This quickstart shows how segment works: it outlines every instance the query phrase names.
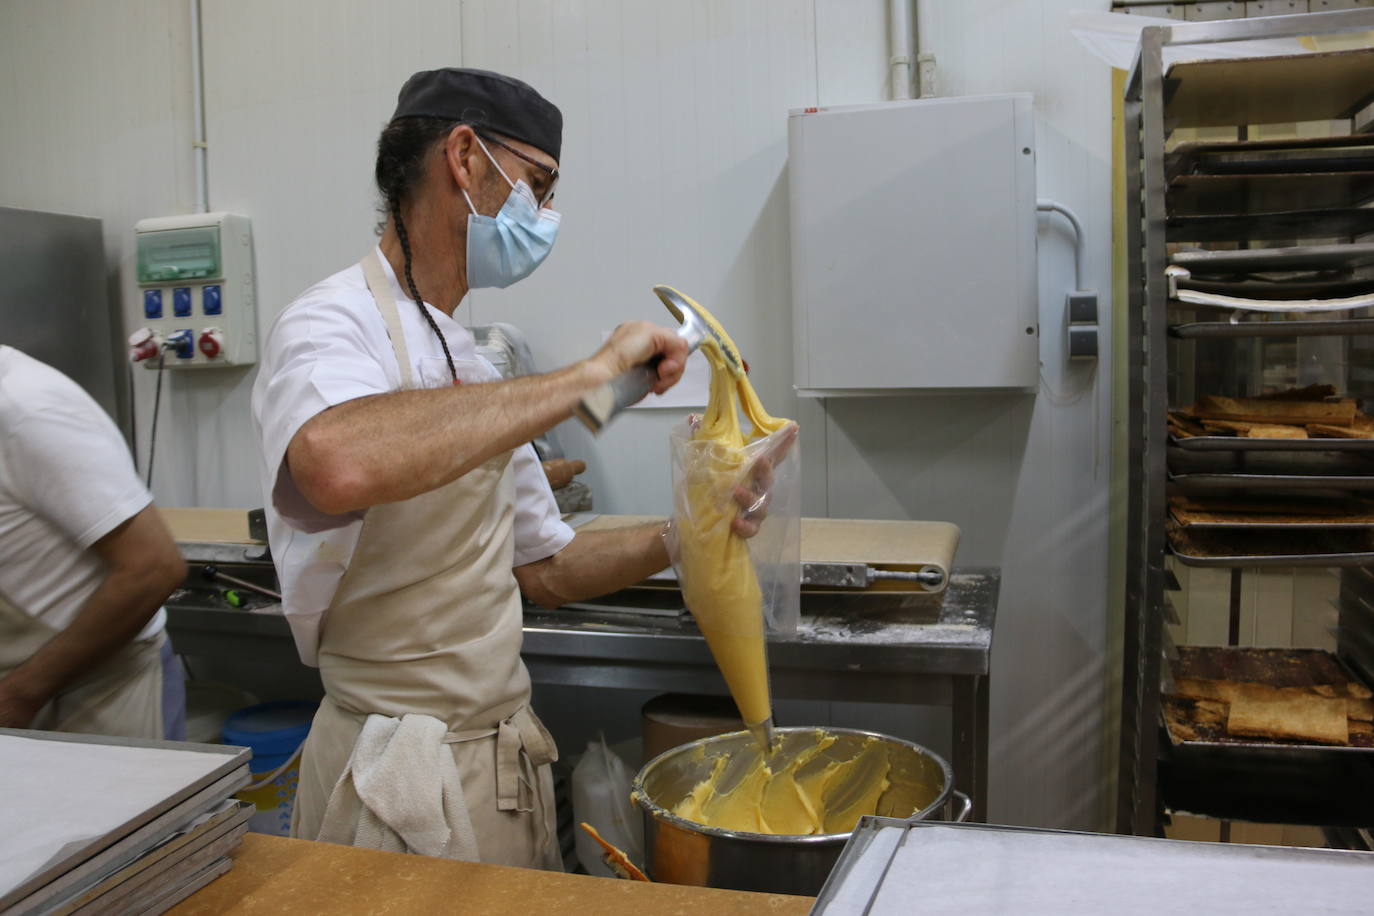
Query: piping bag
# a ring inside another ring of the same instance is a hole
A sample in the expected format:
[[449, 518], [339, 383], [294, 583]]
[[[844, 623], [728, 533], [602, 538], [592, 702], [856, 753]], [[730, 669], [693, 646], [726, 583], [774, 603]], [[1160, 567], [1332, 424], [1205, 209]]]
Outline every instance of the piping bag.
[[[793, 421], [768, 415], [750, 384], [738, 349], [719, 323], [700, 305], [673, 289], [660, 286], [654, 290], [675, 314], [690, 312], [707, 327], [699, 346], [711, 368], [710, 396], [706, 412], [673, 434], [674, 524], [667, 543], [685, 602], [703, 634], [747, 727], [767, 755], [773, 745], [773, 725], [766, 656], [764, 595], [748, 541], [734, 532], [732, 523], [743, 514], [765, 512], [775, 484], [774, 469], [790, 449], [798, 429]], [[792, 570], [793, 581], [799, 581], [799, 570]], [[747, 431], [741, 424], [741, 412], [748, 423]]]

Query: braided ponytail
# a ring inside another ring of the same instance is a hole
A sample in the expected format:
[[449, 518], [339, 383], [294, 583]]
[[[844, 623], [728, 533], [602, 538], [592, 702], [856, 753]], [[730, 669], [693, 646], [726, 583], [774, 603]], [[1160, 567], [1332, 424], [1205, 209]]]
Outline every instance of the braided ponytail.
[[412, 256], [408, 234], [398, 206], [392, 205], [392, 215], [404, 256], [404, 276], [409, 292], [432, 330], [440, 342], [453, 381], [456, 385], [458, 381], [455, 364], [451, 354], [447, 340], [440, 330], [435, 320], [426, 307], [414, 281], [411, 268]]
[[455, 365], [446, 339], [426, 307], [412, 276], [412, 249], [407, 229], [401, 214], [401, 204], [410, 194], [423, 175], [425, 158], [436, 143], [446, 136], [458, 122], [426, 117], [408, 117], [392, 121], [383, 131], [379, 139], [375, 175], [376, 181], [383, 198], [385, 211], [394, 222], [404, 258], [404, 277], [409, 292], [426, 321], [440, 342], [453, 382], [458, 381]]

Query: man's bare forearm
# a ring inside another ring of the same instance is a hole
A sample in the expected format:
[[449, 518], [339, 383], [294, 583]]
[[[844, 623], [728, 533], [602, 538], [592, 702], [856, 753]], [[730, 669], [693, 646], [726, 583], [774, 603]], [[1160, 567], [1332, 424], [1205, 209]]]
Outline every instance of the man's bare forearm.
[[321, 511], [338, 514], [411, 498], [449, 483], [498, 454], [524, 444], [570, 416], [581, 397], [608, 379], [605, 371], [588, 360], [554, 372], [505, 381], [404, 391], [361, 398], [327, 409], [304, 424], [288, 448], [287, 459], [297, 486]]
[[641, 581], [666, 567], [669, 562], [662, 535], [663, 522], [577, 534], [563, 550], [551, 557], [515, 569], [516, 578], [526, 598], [545, 607], [555, 607], [571, 602], [609, 593]]
[[152, 617], [166, 596], [160, 589], [150, 589], [136, 576], [110, 576], [89, 599], [71, 625], [58, 633], [25, 662], [0, 681], [0, 688], [41, 705], [101, 663], [133, 639]]
[[157, 510], [150, 506], [116, 529], [93, 548], [107, 564], [108, 574], [96, 591], [85, 602], [71, 624], [51, 638], [32, 656], [0, 680], [0, 724], [25, 725], [25, 711], [30, 719], [51, 698], [93, 670], [131, 641], [153, 616], [170, 593], [184, 580], [186, 567]]

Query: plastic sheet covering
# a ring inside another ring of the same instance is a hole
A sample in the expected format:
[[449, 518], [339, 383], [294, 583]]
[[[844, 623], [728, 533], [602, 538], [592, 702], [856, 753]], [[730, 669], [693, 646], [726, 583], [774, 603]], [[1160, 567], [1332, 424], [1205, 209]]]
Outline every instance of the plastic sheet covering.
[[[1087, 50], [1114, 68], [1129, 71], [1133, 65], [1143, 28], [1155, 26], [1179, 26], [1189, 24], [1179, 20], [1141, 15], [1082, 10], [1070, 13], [1070, 31]], [[1169, 47], [1163, 48], [1163, 63], [1166, 68], [1173, 63], [1186, 60], [1245, 58], [1302, 54], [1315, 48], [1312, 40], [1286, 39], [1262, 39]]]
[[[629, 798], [634, 774], [608, 746], [603, 736], [588, 744], [585, 754], [573, 769], [572, 784], [574, 817], [576, 821], [590, 823], [604, 838], [622, 851], [635, 863], [643, 864], [643, 821]], [[591, 875], [612, 878], [617, 876], [602, 860], [599, 845], [582, 830], [576, 830], [575, 845], [579, 862]]]

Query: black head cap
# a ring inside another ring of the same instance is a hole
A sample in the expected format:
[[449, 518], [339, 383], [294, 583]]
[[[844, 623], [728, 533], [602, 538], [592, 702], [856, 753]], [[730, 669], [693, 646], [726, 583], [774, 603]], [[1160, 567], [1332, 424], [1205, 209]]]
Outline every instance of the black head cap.
[[529, 144], [559, 161], [561, 149], [562, 116], [560, 110], [529, 85], [517, 79], [490, 71], [462, 68], [445, 68], [418, 72], [408, 79], [400, 91], [393, 119], [422, 116], [458, 121]]

